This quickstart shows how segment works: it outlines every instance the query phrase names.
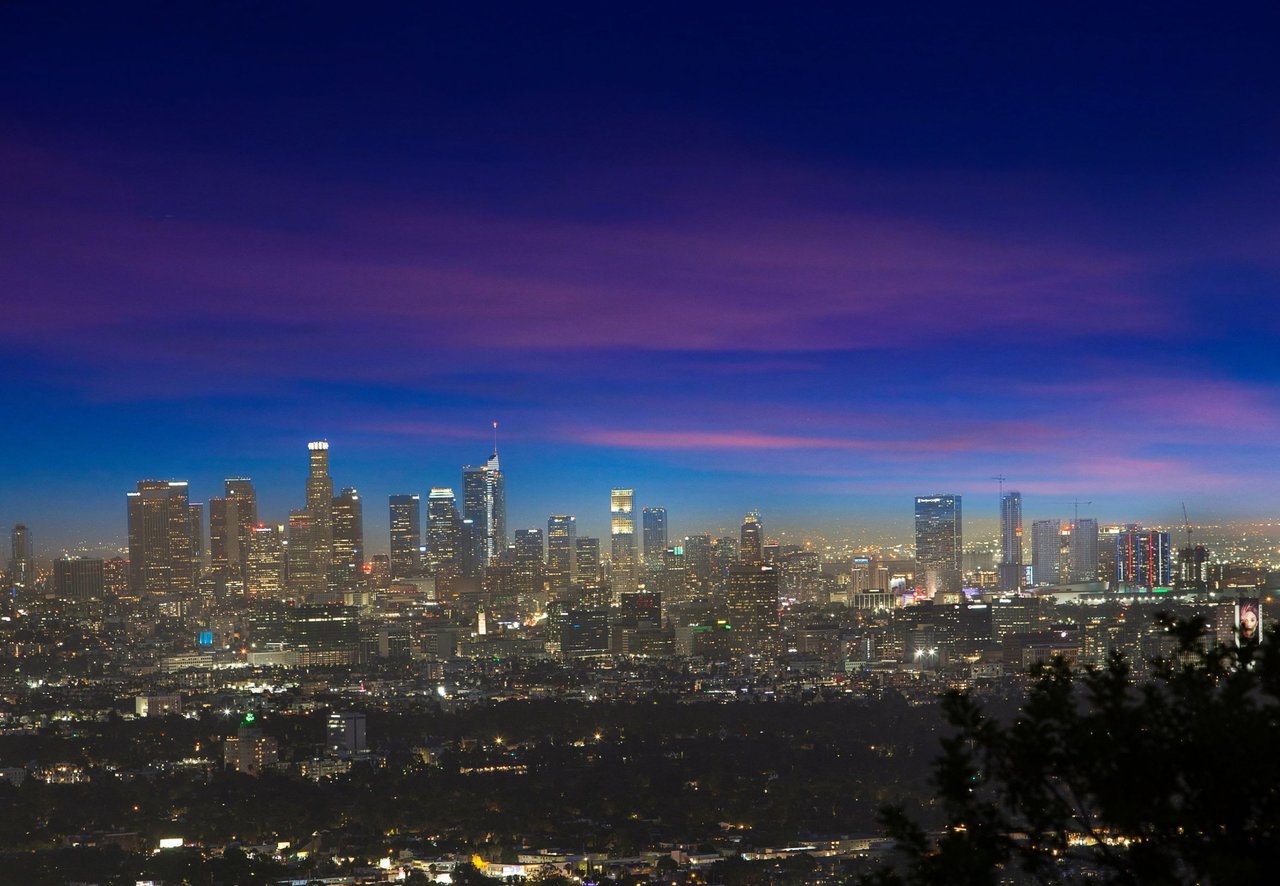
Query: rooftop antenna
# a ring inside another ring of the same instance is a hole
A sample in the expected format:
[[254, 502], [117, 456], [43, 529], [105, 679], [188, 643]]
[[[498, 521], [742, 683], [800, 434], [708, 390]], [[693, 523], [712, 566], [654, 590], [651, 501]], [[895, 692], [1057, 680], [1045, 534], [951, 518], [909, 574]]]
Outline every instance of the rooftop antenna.
[[497, 432], [498, 428], [498, 423], [496, 420], [492, 422], [494, 445], [493, 451], [496, 458], [498, 452], [498, 436]]

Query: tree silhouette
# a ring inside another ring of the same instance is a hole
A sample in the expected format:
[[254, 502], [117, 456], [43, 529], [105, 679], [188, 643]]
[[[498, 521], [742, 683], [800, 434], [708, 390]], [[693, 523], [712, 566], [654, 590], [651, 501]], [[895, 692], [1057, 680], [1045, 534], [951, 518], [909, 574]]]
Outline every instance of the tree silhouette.
[[1151, 677], [1137, 683], [1123, 655], [1114, 654], [1105, 668], [1074, 669], [1060, 659], [1035, 670], [1035, 681], [1018, 715], [1008, 724], [989, 717], [967, 692], [951, 692], [942, 702], [951, 729], [935, 767], [935, 784], [946, 825], [933, 835], [899, 809], [886, 810], [884, 819], [903, 856], [903, 863], [862, 880], [880, 886], [925, 883], [1069, 882], [1077, 879], [1126, 884], [1238, 883], [1267, 881], [1275, 863], [1280, 824], [1280, 644], [1229, 646], [1206, 643], [1204, 618], [1159, 622], [1176, 640], [1176, 655], [1152, 662]]

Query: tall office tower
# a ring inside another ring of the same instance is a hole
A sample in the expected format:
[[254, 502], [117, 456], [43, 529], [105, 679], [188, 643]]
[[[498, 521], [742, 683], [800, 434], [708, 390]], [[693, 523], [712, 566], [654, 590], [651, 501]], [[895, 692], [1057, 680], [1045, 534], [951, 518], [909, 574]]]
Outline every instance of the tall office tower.
[[511, 550], [511, 569], [515, 592], [524, 614], [539, 611], [545, 598], [545, 588], [544, 565], [545, 560], [543, 534], [540, 528], [514, 530], [514, 545]]
[[188, 507], [189, 521], [189, 533], [191, 537], [191, 546], [193, 564], [197, 571], [204, 562], [206, 550], [204, 539], [204, 503], [189, 503]]
[[464, 517], [459, 524], [459, 571], [461, 576], [468, 579], [482, 579], [484, 568], [484, 530], [471, 519]]
[[312, 515], [312, 541], [316, 562], [324, 564], [325, 575], [333, 559], [333, 520], [332, 516], [333, 484], [329, 471], [329, 445], [327, 441], [314, 441], [307, 444], [309, 455], [309, 472], [306, 484], [306, 506]]
[[390, 496], [390, 554], [391, 578], [396, 579], [416, 575], [420, 572], [421, 529], [420, 498], [419, 494], [400, 494]]
[[137, 491], [127, 493], [130, 573], [130, 588], [133, 595], [157, 594], [173, 591], [189, 591], [195, 586], [191, 542], [188, 485], [185, 481], [166, 481], [144, 480], [137, 483]]
[[495, 441], [495, 449], [485, 465], [481, 467], [465, 466], [463, 471], [464, 518], [472, 520], [478, 531], [479, 556], [484, 565], [491, 565], [507, 546], [505, 480], [500, 465]]
[[661, 566], [663, 562], [663, 557], [668, 546], [667, 512], [665, 508], [660, 507], [642, 508], [643, 558], [645, 565], [651, 568]]
[[327, 591], [326, 578], [330, 557], [323, 548], [322, 536], [313, 513], [309, 508], [290, 511], [285, 562], [287, 588], [291, 594], [302, 597]]
[[33, 584], [35, 579], [33, 546], [30, 531], [26, 525], [21, 523], [14, 525], [11, 534], [11, 555], [9, 560], [7, 574], [9, 582], [13, 585], [24, 587], [29, 587]]
[[611, 490], [610, 502], [611, 524], [611, 568], [613, 601], [616, 606], [621, 594], [636, 591], [638, 582], [638, 564], [633, 509], [635, 492], [631, 489], [615, 489]]
[[1032, 523], [1032, 579], [1035, 585], [1054, 585], [1059, 583], [1061, 575], [1061, 524], [1059, 520], [1039, 520]]
[[[915, 498], [915, 533], [917, 569], [924, 575], [923, 585], [929, 593], [957, 593], [961, 590], [963, 545], [961, 496], [940, 494]], [[917, 586], [922, 585], [917, 577]]]
[[745, 516], [741, 527], [739, 553], [740, 561], [745, 564], [759, 564], [764, 562], [764, 552], [763, 525], [758, 511], [752, 511]]
[[692, 579], [700, 587], [706, 586], [710, 579], [712, 574], [712, 550], [710, 534], [703, 534], [687, 536], [683, 539], [683, 551], [684, 565]]
[[253, 528], [247, 548], [245, 580], [247, 593], [266, 599], [278, 599], [284, 596], [284, 548], [281, 527], [264, 525]]
[[259, 519], [255, 487], [249, 478], [226, 478], [224, 482], [224, 490], [226, 498], [235, 502], [239, 527], [239, 552], [242, 575], [246, 571], [250, 537], [259, 524]]
[[725, 536], [712, 541], [712, 564], [715, 575], [719, 578], [727, 576], [729, 569], [740, 563], [739, 550], [739, 538]]
[[1069, 541], [1069, 560], [1070, 566], [1068, 578], [1070, 582], [1090, 582], [1098, 580], [1099, 550], [1099, 529], [1097, 520], [1092, 518], [1081, 518], [1074, 524]]
[[432, 569], [438, 569], [442, 563], [452, 563], [456, 566], [459, 556], [461, 522], [456, 503], [456, 496], [453, 489], [448, 487], [432, 487], [428, 497], [426, 540], [427, 560]]
[[1134, 529], [1122, 530], [1116, 537], [1116, 581], [1119, 588], [1143, 588], [1168, 587], [1171, 582], [1172, 562], [1169, 533], [1153, 530]]
[[577, 537], [576, 542], [576, 562], [578, 581], [584, 584], [599, 584], [602, 572], [602, 561], [600, 539], [589, 537]]
[[1022, 539], [1023, 531], [1021, 494], [1017, 491], [1003, 492], [1000, 499], [1001, 539], [1001, 557], [998, 567], [998, 577], [999, 587], [1004, 590], [1016, 590], [1023, 585], [1023, 554]]
[[451, 579], [456, 578], [460, 570], [461, 542], [461, 521], [457, 510], [455, 493], [451, 487], [432, 487], [428, 497], [428, 517], [427, 540], [428, 562], [437, 576], [437, 586], [439, 587], [442, 576]]
[[213, 569], [229, 571], [240, 576], [242, 567], [240, 544], [241, 531], [238, 503], [235, 499], [214, 497], [209, 499], [210, 564]]
[[772, 656], [777, 654], [780, 629], [778, 572], [771, 566], [739, 564], [729, 570], [725, 599], [728, 623], [732, 625], [735, 652], [739, 655], [755, 655]]
[[664, 594], [669, 602], [683, 604], [691, 601], [690, 593], [695, 585], [688, 570], [683, 543], [678, 543], [668, 547], [663, 555], [662, 568], [652, 575], [652, 586], [647, 582], [646, 588]]
[[85, 559], [74, 557], [65, 557], [54, 561], [53, 584], [57, 599], [64, 602], [82, 602], [102, 599], [104, 592], [104, 562], [100, 559]]
[[513, 548], [515, 556], [520, 557], [536, 558], [540, 561], [545, 559], [543, 532], [540, 528], [516, 529], [513, 538]]
[[547, 557], [545, 574], [548, 586], [552, 593], [562, 592], [572, 587], [577, 581], [577, 538], [576, 517], [571, 515], [552, 515], [548, 517], [547, 536]]
[[362, 501], [356, 489], [346, 487], [332, 500], [333, 531], [333, 562], [332, 575], [337, 587], [349, 587], [359, 582], [363, 577], [364, 554], [362, 510]]

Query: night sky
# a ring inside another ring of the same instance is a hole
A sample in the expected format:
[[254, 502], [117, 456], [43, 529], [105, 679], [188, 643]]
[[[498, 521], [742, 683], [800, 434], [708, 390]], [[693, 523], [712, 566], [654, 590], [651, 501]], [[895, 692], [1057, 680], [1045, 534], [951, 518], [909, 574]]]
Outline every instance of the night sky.
[[1077, 495], [1102, 520], [1173, 521], [1185, 500], [1194, 519], [1277, 516], [1280, 445], [1280, 55], [1271, 5], [1110, 4], [699, 4], [65, 3], [9, 2], [0, 7], [0, 376], [3, 380], [0, 522], [29, 522], [43, 553], [74, 540], [124, 538], [124, 493], [141, 477], [190, 479], [195, 500], [220, 494], [222, 476], [253, 476], [271, 520], [302, 504], [308, 439], [330, 439], [335, 484], [362, 490], [370, 549], [385, 549], [386, 495], [460, 484], [459, 467], [486, 457], [492, 419], [500, 420], [512, 528], [575, 512], [588, 533], [604, 533], [610, 485], [635, 486], [638, 505], [666, 505], [675, 533], [737, 525], [745, 509], [761, 508], [768, 530], [908, 530], [913, 494], [963, 492], [967, 520], [995, 519], [997, 473], [1024, 492], [1026, 519], [1067, 516]]

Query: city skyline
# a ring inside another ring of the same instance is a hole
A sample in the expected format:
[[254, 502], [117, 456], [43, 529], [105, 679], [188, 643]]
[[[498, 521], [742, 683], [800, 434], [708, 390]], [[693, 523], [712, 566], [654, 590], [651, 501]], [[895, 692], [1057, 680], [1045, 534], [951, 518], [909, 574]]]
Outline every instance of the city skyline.
[[[355, 499], [357, 535], [346, 547], [367, 554], [393, 554], [400, 533], [404, 570], [416, 570], [419, 550], [430, 548], [425, 502], [430, 498], [447, 498], [459, 519], [464, 515], [452, 488], [431, 485], [426, 492], [393, 492], [381, 498], [388, 507], [375, 507], [361, 516], [359, 502], [379, 502], [343, 475], [336, 484], [329, 472], [330, 441], [308, 441], [305, 448], [311, 472], [303, 472], [304, 492], [281, 490], [276, 497], [261, 498], [260, 487], [272, 488], [278, 479], [268, 478], [264, 485], [252, 477], [232, 476], [217, 482], [230, 497], [248, 497], [244, 517], [259, 514], [259, 500], [264, 502], [257, 526], [287, 526], [294, 516], [306, 513], [316, 502]], [[740, 528], [729, 513], [677, 515], [669, 528], [669, 509], [657, 501], [663, 496], [653, 492], [654, 500], [642, 502], [634, 489], [621, 489], [611, 486], [611, 504], [602, 505], [593, 490], [576, 498], [585, 505], [572, 516], [582, 536], [609, 539], [615, 532], [619, 502], [624, 500], [636, 557], [643, 555], [642, 527], [637, 525], [636, 512], [648, 519], [652, 511], [661, 513], [661, 535], [674, 543], [683, 535], [710, 532], [734, 536], [761, 518], [759, 506], [749, 509]], [[919, 542], [921, 496], [915, 494], [896, 497], [900, 513], [880, 526], [854, 523], [823, 528], [771, 515], [770, 525], [782, 524], [762, 538], [787, 537], [792, 544], [802, 535], [838, 542], [858, 541], [859, 531], [865, 544], [914, 546]], [[135, 481], [140, 490], [145, 483], [161, 488], [177, 486], [183, 490], [182, 514], [186, 515], [189, 501], [193, 514], [183, 519], [204, 521], [203, 509], [208, 501], [209, 521], [188, 529], [194, 561], [207, 553], [215, 562], [226, 553], [222, 526], [225, 521], [224, 498], [214, 495], [198, 501], [187, 480], [148, 478]], [[1143, 519], [1126, 510], [1118, 514], [1101, 511], [1092, 501], [1082, 503], [1091, 509], [1086, 517], [1079, 516], [1079, 500], [1068, 502], [1047, 496], [1045, 502], [1032, 498], [1033, 522], [1071, 526], [1076, 520], [1096, 525], [1147, 525], [1151, 528], [1182, 527], [1186, 514], [1179, 513], [1160, 520]], [[963, 493], [977, 502], [980, 510], [967, 519], [970, 528], [965, 544], [1003, 546], [1010, 532], [1003, 523], [1007, 501], [1016, 501], [1017, 522], [1021, 524], [1022, 496], [1018, 490], [1003, 491], [1004, 476], [989, 478], [1002, 484], [998, 493], [985, 489]], [[472, 509], [478, 514], [486, 508], [487, 477], [495, 477], [498, 511], [506, 511], [506, 474], [497, 467], [497, 452], [490, 452], [483, 468], [461, 465], [456, 472], [461, 485], [474, 476]], [[96, 539], [57, 534], [56, 522], [52, 539], [36, 556], [47, 559], [61, 552], [113, 550], [110, 536]], [[540, 518], [510, 522], [510, 532], [544, 527], [557, 513], [550, 511]], [[121, 531], [116, 534], [121, 552], [129, 545], [129, 513], [122, 513]], [[1030, 531], [1022, 541], [1029, 564], [1034, 550]], [[28, 525], [19, 520], [13, 526], [29, 534]], [[504, 517], [496, 521], [507, 536], [507, 521]], [[1198, 523], [1209, 524], [1215, 521], [1198, 515]], [[944, 496], [960, 500], [962, 494], [949, 493]], [[243, 550], [248, 552], [248, 535], [244, 535]], [[333, 554], [319, 553], [320, 560], [328, 560]], [[519, 509], [520, 513], [531, 512], [532, 504]], [[340, 487], [343, 495], [334, 497], [332, 491]], [[393, 573], [399, 571], [393, 555]], [[908, 507], [914, 498], [915, 513]], [[128, 501], [137, 493], [128, 492]]]
[[1280, 121], [1276, 10], [1263, 4], [698, 4], [33, 2], [0, 2], [0, 529], [0, 880], [25, 883], [297, 883], [485, 886], [829, 886], [855, 883], [1264, 881], [1280, 830], [1268, 752], [1280, 734], [1280, 390]]
[[[0, 521], [31, 523], [43, 544], [120, 536], [118, 493], [144, 478], [187, 479], [197, 502], [214, 496], [224, 476], [254, 476], [268, 512], [283, 520], [293, 503], [293, 446], [324, 436], [343, 449], [349, 482], [369, 501], [459, 483], [455, 463], [475, 463], [493, 419], [502, 421], [512, 526], [543, 526], [548, 513], [594, 514], [600, 489], [635, 486], [638, 506], [667, 506], [677, 527], [727, 524], [759, 506], [776, 527], [882, 526], [909, 535], [902, 499], [943, 488], [976, 500], [1003, 473], [1026, 497], [1027, 516], [1055, 517], [1036, 502], [1091, 499], [1100, 518], [1175, 523], [1184, 500], [1198, 521], [1277, 517], [1280, 374], [1264, 343], [1277, 333], [1275, 130], [1263, 98], [1280, 71], [1250, 16], [1173, 15], [1157, 25], [1141, 10], [1113, 10], [1103, 31], [1085, 12], [1002, 6], [905, 16], [870, 10], [682, 12], [671, 21], [654, 9], [569, 13], [515, 8], [488, 16], [407, 7], [365, 19], [207, 9], [198, 24], [171, 10], [130, 18], [90, 4], [71, 16], [27, 3], [0, 12], [0, 87], [7, 125], [0, 159], [0, 295], [8, 308], [0, 342], [11, 434], [0, 440], [0, 457], [16, 467], [0, 486]], [[226, 56], [224, 33], [238, 39], [235, 63]], [[56, 512], [76, 501], [76, 527]], [[381, 505], [365, 515], [378, 539]]]

